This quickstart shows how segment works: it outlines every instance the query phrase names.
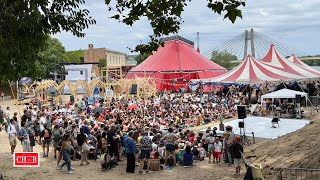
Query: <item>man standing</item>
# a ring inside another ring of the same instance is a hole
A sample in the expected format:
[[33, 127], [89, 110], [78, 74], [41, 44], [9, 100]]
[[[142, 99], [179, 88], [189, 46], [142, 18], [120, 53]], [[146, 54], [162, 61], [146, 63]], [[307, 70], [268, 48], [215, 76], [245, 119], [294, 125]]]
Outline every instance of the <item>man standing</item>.
[[16, 139], [17, 135], [18, 137], [18, 132], [17, 132], [14, 124], [14, 120], [12, 119], [11, 118], [9, 125], [8, 123], [7, 131], [10, 144], [11, 148], [11, 154], [13, 154], [16, 147], [17, 142]]
[[7, 123], [8, 125], [10, 122], [10, 109], [8, 106], [5, 114], [5, 115]]
[[4, 104], [4, 92], [1, 92], [1, 96], [3, 104]]
[[142, 132], [143, 137], [142, 137], [141, 141], [141, 145], [140, 162], [140, 169], [139, 173], [141, 174], [143, 173], [143, 169], [145, 161], [147, 162], [147, 168], [146, 173], [149, 173], [150, 161], [149, 162], [150, 156], [150, 155], [152, 148], [152, 142], [150, 138], [149, 139], [148, 134], [145, 130], [144, 132]]
[[3, 115], [3, 111], [0, 105], [0, 131], [1, 133], [3, 123], [4, 121]]
[[243, 151], [243, 146], [239, 143], [240, 141], [240, 137], [236, 137], [233, 144], [231, 146], [232, 157], [234, 161], [234, 166], [235, 164], [236, 170], [235, 175], [240, 175], [241, 166], [242, 160], [241, 162]]
[[133, 135], [133, 131], [130, 131], [128, 134], [128, 138], [126, 138], [125, 143], [126, 152], [127, 156], [127, 165], [126, 172], [129, 173], [134, 173], [135, 169], [135, 152], [136, 144], [134, 140], [132, 139]]
[[168, 161], [169, 154], [171, 154], [173, 158], [174, 165], [176, 164], [175, 151], [175, 145], [174, 147], [175, 140], [178, 138], [173, 134], [173, 130], [171, 126], [168, 130], [168, 134], [166, 134], [163, 138], [164, 141], [166, 145], [165, 144], [166, 149], [165, 156], [165, 162], [167, 165], [167, 159]]
[[19, 140], [21, 141], [23, 148], [23, 152], [31, 152], [30, 143], [29, 137], [28, 134], [26, 127], [26, 123], [24, 123], [26, 122], [22, 123], [22, 126], [19, 132]]
[[[110, 146], [108, 146], [108, 151], [111, 158], [114, 157], [115, 160], [119, 159], [118, 158], [119, 153], [118, 152], [117, 140], [121, 137], [117, 135], [116, 136], [115, 128], [116, 130], [116, 126], [113, 124], [112, 123], [111, 128], [107, 135], [107, 141]], [[115, 164], [118, 165], [117, 161]]]

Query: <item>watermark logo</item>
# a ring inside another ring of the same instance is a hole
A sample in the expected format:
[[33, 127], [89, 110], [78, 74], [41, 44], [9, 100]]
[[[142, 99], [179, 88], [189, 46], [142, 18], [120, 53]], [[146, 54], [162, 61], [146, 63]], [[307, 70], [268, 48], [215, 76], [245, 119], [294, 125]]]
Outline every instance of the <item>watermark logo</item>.
[[37, 152], [15, 152], [14, 155], [13, 162], [13, 166], [16, 167], [39, 167], [40, 163], [40, 154]]

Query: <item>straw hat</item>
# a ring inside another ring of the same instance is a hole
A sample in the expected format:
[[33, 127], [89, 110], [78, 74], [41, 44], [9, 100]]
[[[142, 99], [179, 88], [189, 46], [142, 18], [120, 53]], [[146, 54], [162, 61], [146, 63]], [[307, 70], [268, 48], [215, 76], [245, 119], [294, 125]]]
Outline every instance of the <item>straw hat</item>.
[[74, 121], [72, 124], [72, 127], [76, 127], [77, 125]]

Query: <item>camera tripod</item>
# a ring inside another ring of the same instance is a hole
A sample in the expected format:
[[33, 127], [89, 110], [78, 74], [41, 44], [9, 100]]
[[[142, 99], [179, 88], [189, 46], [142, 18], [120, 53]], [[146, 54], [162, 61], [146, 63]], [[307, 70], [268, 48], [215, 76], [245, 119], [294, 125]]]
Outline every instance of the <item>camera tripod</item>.
[[245, 123], [243, 118], [243, 127], [239, 127], [240, 129], [240, 136], [241, 144], [242, 144], [245, 145], [243, 144], [251, 145], [251, 142], [246, 135], [245, 130]]

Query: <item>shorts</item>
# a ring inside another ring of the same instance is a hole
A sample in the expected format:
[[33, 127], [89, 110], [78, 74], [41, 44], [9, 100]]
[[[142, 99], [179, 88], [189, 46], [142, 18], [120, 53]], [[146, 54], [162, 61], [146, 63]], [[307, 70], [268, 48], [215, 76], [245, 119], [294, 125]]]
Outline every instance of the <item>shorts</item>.
[[9, 137], [9, 141], [11, 146], [17, 145], [16, 137]]
[[240, 159], [234, 158], [234, 163], [235, 167], [240, 167], [242, 162], [242, 160]]
[[118, 156], [118, 151], [117, 147], [112, 146], [108, 146], [108, 151], [110, 156]]
[[147, 158], [145, 159], [150, 159], [150, 150], [141, 150], [140, 158], [141, 160]]
[[35, 131], [36, 136], [41, 136], [41, 131], [39, 130], [37, 131]]
[[164, 147], [166, 147], [166, 151], [171, 151], [169, 152], [175, 151], [175, 146], [172, 144], [168, 144]]
[[43, 140], [43, 146], [47, 145], [46, 144], [50, 145], [51, 141], [51, 139], [47, 139]]
[[54, 147], [58, 147], [59, 143], [60, 142], [53, 141], [53, 145]]
[[208, 147], [208, 150], [209, 152], [213, 152], [215, 148], [214, 147], [214, 146], [210, 144]]
[[219, 159], [221, 158], [221, 152], [214, 152], [214, 158]]

